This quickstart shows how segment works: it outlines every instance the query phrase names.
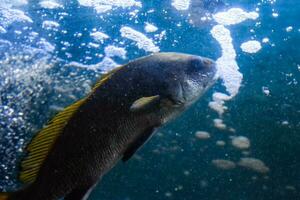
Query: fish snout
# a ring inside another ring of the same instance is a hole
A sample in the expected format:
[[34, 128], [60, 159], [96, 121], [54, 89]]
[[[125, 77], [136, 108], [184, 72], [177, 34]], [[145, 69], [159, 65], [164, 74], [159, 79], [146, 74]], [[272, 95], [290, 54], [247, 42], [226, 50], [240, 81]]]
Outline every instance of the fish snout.
[[206, 58], [202, 58], [202, 62], [204, 67], [209, 68], [215, 68], [215, 63], [212, 59]]
[[190, 60], [190, 71], [192, 71], [196, 72], [197, 71], [199, 72], [212, 71], [210, 70], [214, 71], [215, 67], [215, 62], [211, 59], [203, 57], [197, 56], [193, 56]]

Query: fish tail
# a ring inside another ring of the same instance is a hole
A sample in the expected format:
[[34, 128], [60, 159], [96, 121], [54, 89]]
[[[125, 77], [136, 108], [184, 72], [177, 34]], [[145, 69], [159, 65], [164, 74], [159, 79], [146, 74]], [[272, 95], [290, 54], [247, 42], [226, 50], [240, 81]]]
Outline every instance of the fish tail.
[[8, 200], [10, 195], [10, 193], [8, 193], [0, 192], [0, 200]]
[[24, 188], [20, 189], [16, 191], [8, 192], [0, 192], [0, 200], [27, 200], [29, 199], [28, 197], [28, 193], [29, 195], [27, 187]]

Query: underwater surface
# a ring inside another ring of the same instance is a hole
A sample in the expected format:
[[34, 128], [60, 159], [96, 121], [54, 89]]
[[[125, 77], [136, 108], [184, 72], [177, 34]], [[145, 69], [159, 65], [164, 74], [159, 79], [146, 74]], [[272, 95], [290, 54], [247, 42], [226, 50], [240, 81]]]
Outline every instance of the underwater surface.
[[234, 0], [230, 1], [206, 0], [113, 0], [42, 0], [38, 1], [16, 0], [0, 0], [0, 190], [13, 190], [21, 186], [17, 179], [20, 161], [26, 153], [25, 147], [37, 131], [43, 127], [54, 115], [65, 107], [88, 94], [96, 80], [104, 73], [135, 58], [157, 52], [182, 52], [213, 58], [218, 66], [219, 81], [195, 104], [181, 116], [158, 131], [147, 144], [143, 146], [131, 160], [125, 163], [121, 162], [105, 176], [93, 191], [89, 199], [124, 200], [144, 200], [155, 199], [192, 200], [201, 199], [205, 200], [230, 199], [248, 200], [257, 199], [267, 200], [300, 199], [300, 20], [300, 3], [296, 0]]

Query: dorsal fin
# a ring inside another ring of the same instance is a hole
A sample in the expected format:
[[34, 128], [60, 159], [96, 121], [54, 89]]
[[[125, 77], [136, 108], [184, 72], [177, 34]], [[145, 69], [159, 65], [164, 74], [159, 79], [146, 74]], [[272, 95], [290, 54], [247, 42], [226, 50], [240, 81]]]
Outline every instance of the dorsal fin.
[[114, 73], [118, 71], [122, 68], [123, 68], [124, 65], [120, 66], [119, 66], [106, 73], [102, 75], [100, 79], [94, 86], [92, 90], [93, 91], [94, 91], [98, 88], [110, 78]]
[[[88, 97], [86, 97], [69, 106], [59, 113], [39, 132], [32, 140], [27, 147], [28, 155], [22, 160], [21, 167], [22, 167], [19, 178], [22, 182], [26, 183], [30, 183], [34, 181], [37, 175], [41, 165], [48, 154], [52, 146], [56, 139], [60, 134], [69, 120], [72, 116], [84, 102]], [[120, 70], [124, 66], [119, 66], [107, 73], [102, 75], [100, 79], [94, 86], [91, 93], [88, 96], [91, 94], [112, 76], [116, 71]]]
[[26, 183], [30, 183], [34, 181], [36, 177], [41, 165], [48, 154], [52, 146], [56, 139], [60, 134], [63, 130], [65, 126], [73, 115], [83, 103], [86, 99], [82, 99], [67, 107], [62, 111], [55, 116], [41, 131], [34, 137], [27, 147], [28, 155], [22, 160], [21, 167], [22, 167], [19, 178], [22, 182]]

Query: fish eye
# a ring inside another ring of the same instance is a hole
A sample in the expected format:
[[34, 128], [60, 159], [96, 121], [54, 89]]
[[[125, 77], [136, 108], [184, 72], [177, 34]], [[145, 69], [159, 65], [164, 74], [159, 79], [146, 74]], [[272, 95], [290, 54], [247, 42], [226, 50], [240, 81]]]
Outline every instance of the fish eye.
[[163, 103], [173, 105], [174, 106], [175, 105], [180, 106], [178, 105], [182, 105], [185, 103], [181, 100], [176, 98], [172, 95], [166, 95], [166, 98], [164, 99], [168, 99]]
[[202, 59], [195, 57], [196, 58], [192, 58], [189, 62], [188, 72], [196, 72], [202, 70], [204, 68]]
[[203, 59], [202, 63], [203, 62], [206, 66], [209, 66], [213, 64], [213, 61], [209, 59]]

